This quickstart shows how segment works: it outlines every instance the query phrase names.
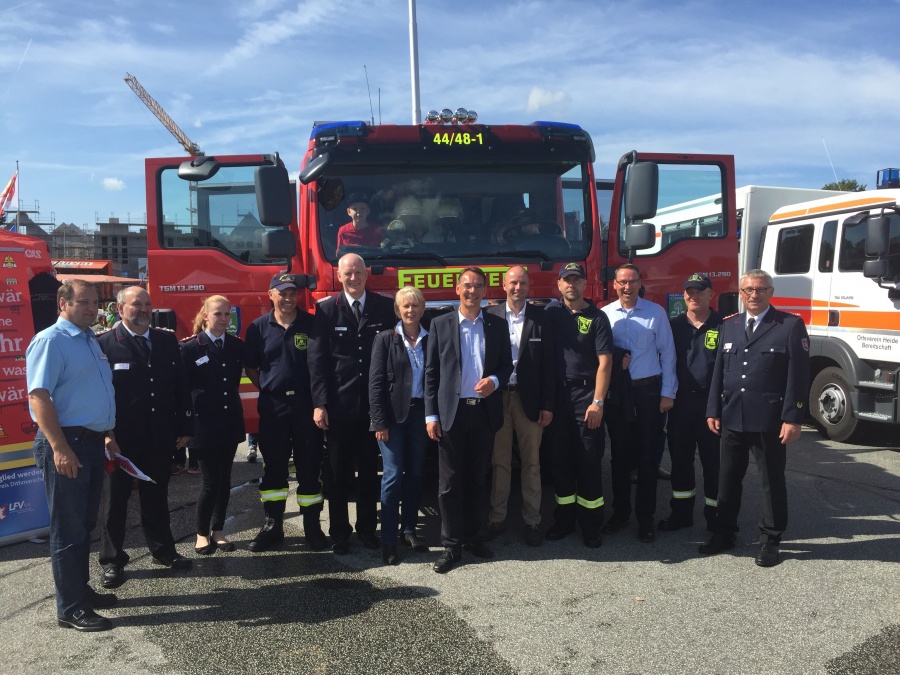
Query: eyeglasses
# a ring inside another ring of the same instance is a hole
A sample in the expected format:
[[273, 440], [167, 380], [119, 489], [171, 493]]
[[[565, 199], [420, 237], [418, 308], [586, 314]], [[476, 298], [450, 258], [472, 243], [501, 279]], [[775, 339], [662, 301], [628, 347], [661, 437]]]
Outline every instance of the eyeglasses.
[[636, 279], [638, 280], [615, 280], [615, 283], [622, 286], [629, 285], [637, 285], [641, 283], [641, 279]]
[[483, 284], [476, 284], [464, 283], [460, 285], [467, 291], [476, 290], [483, 290], [486, 286]]
[[743, 294], [747, 296], [755, 295], [763, 295], [773, 288], [771, 287], [748, 287], [740, 289]]

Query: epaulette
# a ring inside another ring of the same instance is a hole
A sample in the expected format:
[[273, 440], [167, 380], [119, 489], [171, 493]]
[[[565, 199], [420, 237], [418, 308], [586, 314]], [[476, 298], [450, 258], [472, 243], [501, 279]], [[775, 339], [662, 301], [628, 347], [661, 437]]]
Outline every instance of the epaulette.
[[108, 327], [98, 331], [95, 331], [95, 337], [98, 337], [107, 333], [111, 331], [113, 329], [109, 327]]
[[166, 333], [170, 333], [174, 334], [175, 332], [174, 330], [163, 327], [151, 327], [150, 330], [154, 330]]
[[196, 334], [191, 335], [180, 340], [179, 342], [184, 343], [192, 339], [196, 338], [198, 334], [194, 333]]
[[724, 316], [722, 320], [724, 321], [731, 318], [738, 316], [741, 313], [739, 312], [738, 312], [731, 315], [725, 317]]

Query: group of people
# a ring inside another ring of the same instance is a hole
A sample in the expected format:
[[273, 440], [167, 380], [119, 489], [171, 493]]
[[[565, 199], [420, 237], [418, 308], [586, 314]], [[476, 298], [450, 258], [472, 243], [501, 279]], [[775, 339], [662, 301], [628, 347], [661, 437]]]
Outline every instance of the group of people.
[[[437, 442], [441, 551], [434, 572], [449, 573], [467, 552], [480, 559], [494, 557], [487, 543], [507, 528], [514, 438], [521, 463], [523, 539], [531, 547], [579, 532], [589, 549], [628, 527], [633, 511], [640, 541], [694, 524], [694, 454], [699, 447], [704, 477], [705, 519], [713, 537], [699, 548], [706, 555], [734, 548], [743, 477], [752, 453], [762, 476], [764, 505], [757, 565], [774, 566], [787, 520], [785, 445], [799, 437], [809, 376], [808, 340], [802, 319], [771, 307], [772, 279], [764, 270], [750, 270], [740, 280], [746, 311], [723, 320], [711, 307], [712, 282], [696, 273], [683, 283], [687, 311], [670, 321], [663, 308], [641, 297], [641, 271], [629, 263], [615, 270], [616, 299], [600, 309], [584, 296], [588, 274], [578, 262], [562, 266], [558, 281], [560, 300], [543, 309], [528, 302], [529, 274], [524, 266], [509, 267], [504, 277], [505, 302], [483, 308], [487, 279], [478, 267], [463, 268], [456, 285], [459, 308], [422, 325], [426, 301], [417, 287], [401, 287], [393, 300], [368, 291], [365, 260], [351, 252], [337, 262], [341, 292], [319, 303], [313, 315], [297, 306], [298, 288], [292, 274], [279, 274], [270, 281], [271, 311], [251, 322], [243, 342], [227, 332], [232, 305], [224, 296], [206, 298], [195, 321], [195, 335], [179, 344], [172, 333], [150, 328], [151, 302], [146, 291], [132, 286], [118, 296], [120, 323], [97, 339], [89, 328], [97, 313], [97, 295], [92, 285], [74, 280], [60, 287], [58, 323], [36, 335], [27, 351], [29, 402], [38, 430], [34, 456], [44, 475], [51, 515], [51, 551], [59, 624], [90, 632], [111, 627], [94, 609], [115, 606], [115, 594], [95, 592], [88, 583], [89, 536], [96, 521], [104, 477], [103, 450], [112, 460], [120, 449], [153, 480], [139, 482], [142, 530], [154, 561], [177, 570], [192, 564], [176, 552], [169, 524], [167, 488], [172, 447], [190, 446], [199, 458], [203, 486], [197, 503], [196, 554], [235, 550], [223, 533], [235, 451], [245, 435], [238, 387], [243, 371], [260, 392], [258, 447], [265, 463], [259, 491], [265, 519], [248, 548], [255, 553], [269, 550], [283, 541], [290, 461], [294, 464], [306, 546], [348, 554], [354, 529], [358, 544], [381, 552], [385, 565], [399, 564], [398, 544], [418, 553], [429, 549], [416, 531], [428, 439]], [[111, 590], [125, 581], [125, 513], [134, 481], [122, 471], [109, 474], [100, 549], [101, 585]], [[671, 514], [655, 524], [657, 477], [667, 430], [672, 463]], [[547, 446], [556, 507], [550, 528], [541, 529], [541, 443]], [[611, 446], [612, 515], [605, 522], [602, 468], [607, 430]], [[327, 459], [328, 538], [322, 531], [324, 446]], [[356, 521], [351, 524], [348, 503], [355, 493]]]

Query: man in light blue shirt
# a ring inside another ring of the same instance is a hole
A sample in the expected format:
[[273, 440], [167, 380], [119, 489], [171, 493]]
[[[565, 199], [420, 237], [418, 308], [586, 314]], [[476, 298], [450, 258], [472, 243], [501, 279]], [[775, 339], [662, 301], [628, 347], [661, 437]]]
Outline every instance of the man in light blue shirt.
[[668, 316], [662, 307], [640, 297], [641, 277], [639, 269], [630, 263], [616, 269], [614, 286], [619, 298], [602, 308], [612, 327], [614, 345], [630, 354], [627, 370], [634, 404], [634, 422], [624, 422], [629, 417], [610, 410], [607, 420], [611, 443], [611, 465], [614, 514], [602, 530], [607, 534], [615, 534], [627, 525], [631, 511], [631, 470], [637, 468], [638, 476], [634, 508], [638, 522], [639, 541], [650, 544], [655, 538], [654, 524], [658, 462], [657, 449], [663, 429], [664, 414], [673, 406], [677, 388], [675, 348]]
[[98, 297], [95, 288], [87, 282], [73, 280], [61, 286], [56, 297], [60, 314], [56, 324], [35, 335], [26, 352], [27, 387], [31, 416], [39, 426], [34, 445], [35, 463], [43, 473], [50, 514], [50, 554], [56, 592], [58, 624], [87, 632], [107, 630], [112, 627], [109, 620], [96, 614], [93, 609], [116, 605], [116, 595], [98, 593], [88, 586], [90, 537], [97, 518], [105, 472], [104, 447], [113, 456], [119, 452], [112, 430], [115, 425], [115, 398], [110, 367], [90, 327], [97, 317]]

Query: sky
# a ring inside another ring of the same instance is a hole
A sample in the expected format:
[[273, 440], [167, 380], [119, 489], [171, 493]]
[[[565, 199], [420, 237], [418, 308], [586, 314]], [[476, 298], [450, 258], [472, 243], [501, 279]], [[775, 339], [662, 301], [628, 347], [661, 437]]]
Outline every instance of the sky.
[[[900, 102], [900, 58], [894, 46], [900, 23], [899, 0], [813, 1], [551, 0], [509, 2], [502, 0], [417, 1], [421, 109], [473, 108], [483, 123], [576, 122], [594, 138], [597, 178], [612, 178], [618, 158], [627, 151], [734, 154], [738, 184], [817, 188], [840, 177], [874, 186], [877, 169], [900, 165], [897, 131]], [[183, 157], [183, 149], [122, 80], [132, 74], [206, 154], [280, 153], [293, 175], [297, 173], [315, 120], [360, 120], [405, 124], [412, 120], [408, 0], [103, 0], [0, 0], [0, 190], [19, 165], [19, 198], [23, 209], [40, 208], [40, 221], [90, 226], [111, 216], [135, 223], [145, 220], [144, 157]]]

